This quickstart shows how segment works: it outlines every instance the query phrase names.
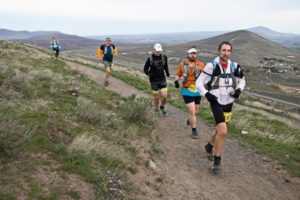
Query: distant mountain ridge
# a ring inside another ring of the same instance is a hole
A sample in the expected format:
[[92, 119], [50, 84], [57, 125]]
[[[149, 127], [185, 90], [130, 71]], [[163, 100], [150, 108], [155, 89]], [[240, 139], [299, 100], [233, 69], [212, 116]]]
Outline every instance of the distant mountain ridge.
[[0, 39], [3, 38], [7, 38], [4, 40], [11, 40], [19, 43], [23, 43], [44, 47], [48, 47], [51, 39], [53, 35], [55, 35], [62, 45], [63, 50], [77, 49], [83, 47], [96, 46], [94, 47], [99, 46], [99, 44], [103, 42], [103, 41], [96, 40], [78, 36], [76, 35], [72, 35], [66, 34], [56, 31], [38, 31], [34, 32], [24, 31], [12, 31], [4, 29], [0, 29]]
[[300, 46], [300, 36], [299, 34], [285, 33], [278, 32], [262, 26], [257, 26], [259, 27], [255, 27], [247, 29], [247, 30], [255, 33], [270, 40], [278, 43], [285, 46], [291, 47], [295, 47], [299, 48]]
[[[80, 46], [88, 46], [99, 45], [100, 41], [98, 40], [105, 40], [106, 35], [98, 36], [88, 36], [84, 37], [73, 35], [65, 34], [58, 31], [14, 31], [6, 29], [0, 29], [0, 39], [5, 40], [13, 40], [15, 41], [33, 44], [45, 47], [48, 42], [53, 34], [57, 35], [61, 41], [65, 43], [68, 49], [74, 48], [78, 48]], [[223, 34], [228, 33], [228, 31], [200, 31], [196, 32], [168, 33], [139, 34], [110, 35], [112, 36], [114, 42], [120, 43], [135, 44], [139, 45], [148, 44], [152, 44], [156, 42], [160, 42], [164, 44], [179, 44], [197, 41], [208, 38], [214, 37]], [[296, 48], [300, 48], [300, 35], [296, 34], [284, 33], [277, 32], [268, 28], [261, 26], [250, 28], [249, 27], [248, 31], [255, 33], [263, 37], [272, 41], [280, 44], [284, 46]]]
[[57, 31], [32, 31], [34, 32], [23, 30], [25, 31], [17, 31], [5, 29], [1, 29], [0, 27], [0, 39], [4, 40], [21, 39], [27, 39], [36, 36], [48, 35], [55, 34], [62, 34], [61, 32]]

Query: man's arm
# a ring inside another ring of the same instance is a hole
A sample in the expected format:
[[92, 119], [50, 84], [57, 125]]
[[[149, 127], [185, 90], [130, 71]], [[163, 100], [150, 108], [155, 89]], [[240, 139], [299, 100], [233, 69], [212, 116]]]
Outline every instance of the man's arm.
[[167, 56], [163, 55], [165, 60], [165, 64], [164, 69], [168, 78], [170, 75], [168, 65], [168, 60]]
[[97, 52], [97, 56], [100, 60], [103, 56], [103, 51], [100, 46], [99, 48], [98, 46]]
[[183, 74], [182, 69], [183, 63], [180, 63], [180, 65], [178, 67], [176, 74], [174, 83], [176, 88], [179, 88], [180, 87], [179, 83], [180, 77], [182, 77]]
[[116, 45], [112, 45], [113, 47], [113, 55], [117, 56], [118, 54], [118, 49], [114, 46]]
[[243, 72], [243, 71], [240, 66], [241, 65], [237, 64], [236, 69], [235, 75], [237, 78], [238, 85], [237, 85], [236, 89], [241, 89], [239, 90], [243, 91], [246, 85], [245, 78]]
[[211, 78], [213, 71], [213, 65], [211, 63], [207, 63], [205, 67], [204, 68], [203, 72], [201, 72], [201, 73], [197, 80], [196, 79], [196, 84], [198, 92], [202, 94], [203, 95], [205, 95], [208, 91], [205, 87], [205, 86], [211, 79]]
[[150, 58], [148, 58], [145, 63], [144, 68], [143, 70], [146, 75], [149, 76], [150, 74], [149, 75], [150, 62]]

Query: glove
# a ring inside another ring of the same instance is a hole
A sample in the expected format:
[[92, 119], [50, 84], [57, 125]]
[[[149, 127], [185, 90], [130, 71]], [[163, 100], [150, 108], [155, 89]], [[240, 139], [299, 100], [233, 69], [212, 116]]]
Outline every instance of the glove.
[[218, 100], [217, 99], [217, 97], [209, 92], [208, 91], [205, 95], [208, 101], [211, 102]]
[[150, 76], [150, 72], [148, 71], [147, 71], [144, 73], [148, 76]]
[[240, 89], [235, 89], [234, 94], [229, 95], [233, 97], [236, 99], [238, 99], [240, 95], [241, 91]]
[[166, 76], [169, 77], [170, 75], [170, 73], [166, 73]]
[[178, 81], [176, 80], [175, 82], [174, 80], [175, 88], [179, 88], [180, 86]]

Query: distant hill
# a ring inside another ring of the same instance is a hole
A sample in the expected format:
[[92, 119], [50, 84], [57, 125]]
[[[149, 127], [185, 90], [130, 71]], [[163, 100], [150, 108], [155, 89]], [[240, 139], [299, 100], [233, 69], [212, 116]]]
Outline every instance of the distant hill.
[[[130, 48], [144, 47], [142, 46], [148, 47], [152, 45], [156, 42], [160, 42], [168, 45], [192, 42], [220, 35], [221, 34], [228, 33], [228, 31], [197, 31], [195, 32], [186, 32], [164, 33], [138, 34], [129, 34], [109, 35], [113, 39], [113, 42], [119, 44], [117, 45], [123, 49]], [[108, 35], [96, 36], [88, 36], [84, 37], [66, 34], [56, 31], [16, 31], [5, 29], [0, 29], [0, 39], [5, 40], [12, 40], [20, 42], [20, 41], [45, 47], [47, 42], [41, 40], [47, 40], [54, 34], [62, 37], [66, 45], [65, 48], [70, 49], [74, 48], [77, 49], [81, 47], [98, 45], [100, 39], [102, 42]], [[272, 41], [280, 44], [284, 46], [296, 48], [300, 48], [300, 35], [287, 33], [281, 33], [262, 26], [245, 29], [257, 34]], [[69, 42], [75, 42], [72, 44]]]
[[27, 39], [36, 36], [46, 35], [57, 34], [61, 32], [55, 31], [34, 31], [32, 32], [24, 30], [25, 31], [17, 31], [5, 29], [0, 29], [0, 39], [3, 40], [21, 39]]
[[48, 47], [51, 39], [53, 35], [55, 35], [61, 43], [64, 50], [76, 49], [85, 47], [96, 46], [94, 47], [99, 46], [100, 43], [103, 43], [103, 41], [82, 37], [75, 35], [71, 35], [62, 33], [58, 31], [36, 31], [32, 32], [28, 31], [16, 31], [5, 29], [0, 29], [0, 40], [9, 40], [14, 41], [19, 43], [23, 43], [44, 47]]
[[[77, 36], [75, 35], [70, 35], [62, 33], [56, 33], [55, 35], [60, 42], [64, 50], [76, 49], [85, 47], [94, 46], [99, 46], [99, 44], [104, 41], [95, 40]], [[43, 47], [48, 47], [51, 39], [53, 35], [53, 33], [46, 33], [48, 34], [39, 35], [24, 39], [14, 40], [15, 42], [30, 44]]]
[[300, 47], [300, 36], [299, 34], [283, 33], [278, 32], [262, 26], [257, 26], [259, 27], [255, 27], [247, 29], [249, 31], [253, 32], [266, 38], [270, 40], [281, 44], [282, 45], [290, 47]]
[[233, 45], [233, 58], [238, 61], [246, 64], [252, 66], [261, 66], [260, 61], [265, 57], [272, 57], [289, 61], [300, 61], [300, 55], [298, 51], [284, 47], [280, 45], [262, 37], [252, 32], [241, 30], [240, 31], [236, 31], [209, 38], [202, 40], [191, 42], [185, 44], [173, 45], [167, 47], [168, 50], [181, 53], [181, 56], [187, 48], [194, 45], [198, 48], [208, 52], [209, 52], [208, 57], [211, 57], [217, 55], [217, 45], [223, 41], [230, 41]]
[[[192, 46], [196, 46], [200, 50], [201, 56], [205, 61], [210, 60], [218, 54], [217, 49], [218, 44], [224, 41], [230, 41], [233, 45], [233, 59], [237, 61], [245, 64], [251, 66], [262, 66], [261, 61], [265, 57], [271, 57], [285, 60], [291, 62], [300, 62], [300, 55], [298, 51], [280, 45], [267, 39], [260, 36], [252, 32], [244, 30], [239, 30], [241, 31], [236, 31], [201, 40], [181, 44], [169, 45], [164, 45], [164, 49], [169, 56], [169, 57], [180, 58], [184, 58], [186, 53], [187, 49]], [[125, 50], [129, 57], [137, 58], [142, 56], [142, 52], [147, 53], [153, 49], [148, 47], [149, 48], [142, 48]]]
[[[196, 32], [186, 32], [164, 33], [140, 34], [133, 34], [113, 35], [109, 35], [116, 41], [129, 43], [134, 41], [136, 43], [149, 43], [162, 42], [166, 44], [174, 44], [190, 42], [204, 39], [227, 33], [232, 31], [198, 31]], [[283, 33], [278, 32], [262, 26], [259, 26], [247, 29], [246, 30], [257, 34], [272, 41], [288, 47], [300, 47], [300, 35], [297, 34]], [[106, 34], [101, 36], [87, 36], [87, 38], [96, 39], [100, 39], [104, 40], [107, 36]]]

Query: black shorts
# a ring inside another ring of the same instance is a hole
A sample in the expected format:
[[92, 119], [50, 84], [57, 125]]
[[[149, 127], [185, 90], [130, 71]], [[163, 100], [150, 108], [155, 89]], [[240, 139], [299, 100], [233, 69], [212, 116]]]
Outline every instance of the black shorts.
[[162, 91], [167, 90], [167, 85], [166, 81], [161, 81], [159, 82], [150, 82], [151, 86], [152, 93], [155, 94], [159, 93], [159, 91]]
[[201, 96], [183, 96], [183, 97], [185, 104], [192, 103], [190, 102], [195, 102], [195, 104], [199, 105], [201, 100]]
[[211, 109], [216, 123], [217, 124], [224, 122], [227, 122], [231, 120], [230, 119], [227, 121], [225, 119], [224, 113], [229, 113], [231, 118], [231, 113], [233, 105], [233, 103], [228, 104], [226, 105], [222, 105], [217, 102], [218, 101], [212, 101], [214, 102], [210, 102]]

